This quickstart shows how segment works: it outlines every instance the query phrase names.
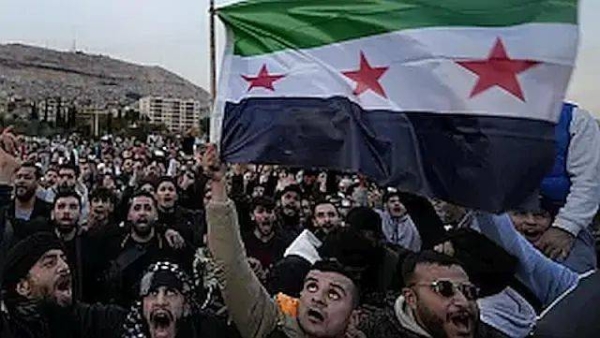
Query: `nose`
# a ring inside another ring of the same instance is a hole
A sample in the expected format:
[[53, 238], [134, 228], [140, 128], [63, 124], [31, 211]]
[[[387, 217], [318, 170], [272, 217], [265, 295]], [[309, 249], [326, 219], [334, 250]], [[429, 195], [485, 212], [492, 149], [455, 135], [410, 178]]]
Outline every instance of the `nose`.
[[164, 292], [165, 291], [159, 291], [157, 297], [157, 304], [162, 305], [168, 304], [167, 303], [167, 298]]
[[527, 213], [524, 219], [524, 220], [526, 224], [530, 224], [535, 225], [535, 215], [534, 217], [533, 213]]
[[313, 303], [318, 305], [323, 306], [325, 305], [325, 295], [324, 291], [320, 290], [318, 290], [312, 294], [312, 298], [311, 299]]
[[458, 289], [457, 289], [453, 297], [453, 302], [456, 306], [465, 307], [467, 306], [469, 302], [465, 295]]
[[57, 268], [59, 273], [69, 273], [70, 271], [69, 265], [68, 264], [65, 259], [61, 258], [59, 258], [59, 263], [58, 261]]

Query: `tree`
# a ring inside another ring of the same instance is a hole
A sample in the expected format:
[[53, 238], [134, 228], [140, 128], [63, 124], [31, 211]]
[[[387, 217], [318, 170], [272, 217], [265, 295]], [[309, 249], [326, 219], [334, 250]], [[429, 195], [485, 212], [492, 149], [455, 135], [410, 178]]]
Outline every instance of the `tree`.
[[47, 97], [44, 101], [44, 116], [43, 121], [48, 122], [48, 101]]
[[70, 128], [76, 128], [77, 122], [76, 124], [77, 110], [76, 108], [73, 104], [70, 108], [69, 117], [70, 124]]
[[56, 113], [56, 122], [55, 124], [57, 128], [62, 128], [64, 124], [62, 112], [62, 102], [60, 96], [57, 100]]
[[30, 108], [31, 106], [31, 111], [30, 118], [32, 121], [36, 121], [39, 119], [38, 108], [36, 103], [34, 102], [32, 102]]
[[205, 135], [210, 133], [210, 119], [209, 117], [205, 117], [200, 120], [200, 130], [202, 135]]

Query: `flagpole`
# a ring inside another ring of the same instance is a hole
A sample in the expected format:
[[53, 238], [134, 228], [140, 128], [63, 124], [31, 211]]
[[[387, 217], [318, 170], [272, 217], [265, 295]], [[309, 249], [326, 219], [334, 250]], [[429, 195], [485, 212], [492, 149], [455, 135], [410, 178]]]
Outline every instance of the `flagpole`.
[[210, 78], [211, 86], [212, 104], [214, 108], [216, 96], [216, 54], [215, 19], [215, 0], [210, 0], [209, 11], [210, 19], [210, 48]]

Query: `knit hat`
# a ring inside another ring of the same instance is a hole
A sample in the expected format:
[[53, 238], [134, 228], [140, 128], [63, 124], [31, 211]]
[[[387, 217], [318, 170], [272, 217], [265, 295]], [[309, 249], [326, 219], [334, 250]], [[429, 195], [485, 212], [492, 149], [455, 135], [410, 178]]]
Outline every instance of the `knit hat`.
[[16, 285], [19, 281], [27, 275], [29, 271], [45, 253], [53, 249], [64, 250], [63, 245], [54, 234], [47, 232], [38, 232], [20, 241], [8, 251], [4, 268], [4, 274], [3, 289]]
[[382, 221], [381, 217], [377, 212], [370, 208], [366, 207], [356, 207], [350, 210], [346, 218], [346, 222], [350, 228], [355, 229], [359, 231], [373, 231], [379, 238], [383, 238], [384, 236], [382, 228]]
[[[197, 315], [198, 306], [195, 300], [194, 285], [191, 279], [181, 270], [177, 264], [166, 262], [157, 262], [149, 267], [142, 278], [140, 285], [140, 296], [145, 297], [151, 292], [162, 286], [173, 288], [181, 292], [190, 308], [192, 314]], [[144, 328], [147, 324], [143, 314], [143, 305], [141, 300], [134, 303], [126, 317], [123, 327], [124, 332], [122, 337], [130, 338], [147, 338], [148, 336]]]

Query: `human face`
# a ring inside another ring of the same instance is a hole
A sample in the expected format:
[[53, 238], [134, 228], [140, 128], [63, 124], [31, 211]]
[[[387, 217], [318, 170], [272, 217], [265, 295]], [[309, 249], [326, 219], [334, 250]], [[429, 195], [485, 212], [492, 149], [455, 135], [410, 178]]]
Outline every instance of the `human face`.
[[47, 171], [44, 177], [44, 182], [45, 182], [47, 187], [54, 186], [58, 180], [58, 176], [57, 172], [53, 170], [48, 170], [50, 171]]
[[509, 213], [509, 215], [517, 231], [521, 233], [529, 242], [536, 243], [548, 229], [552, 223], [552, 219], [549, 213], [544, 211], [533, 212], [527, 211], [514, 211]]
[[341, 225], [341, 219], [336, 209], [333, 204], [329, 203], [326, 203], [315, 206], [314, 222], [314, 226], [319, 229], [320, 229], [326, 233], [328, 233], [335, 229]]
[[161, 286], [151, 292], [143, 298], [143, 314], [150, 332], [150, 337], [157, 338], [175, 338], [177, 334], [176, 327], [177, 322], [184, 316], [185, 310], [185, 297], [177, 290], [163, 286]]
[[272, 209], [269, 209], [264, 206], [259, 205], [255, 207], [252, 214], [252, 218], [256, 224], [256, 228], [262, 236], [270, 236], [274, 231], [274, 226], [275, 216]]
[[170, 209], [174, 207], [176, 203], [177, 199], [177, 193], [175, 185], [171, 182], [162, 182], [157, 188], [156, 195], [158, 206], [162, 209]]
[[392, 217], [401, 217], [406, 213], [406, 209], [405, 208], [400, 201], [399, 197], [395, 196], [392, 196], [386, 203], [386, 208]]
[[450, 295], [444, 295], [439, 288], [434, 287], [434, 283], [442, 281], [450, 281], [451, 285], [472, 286], [465, 271], [460, 266], [443, 266], [435, 264], [417, 264], [413, 279], [406, 289], [402, 291], [408, 305], [413, 312], [418, 324], [433, 336], [450, 338], [463, 337], [474, 337], [479, 317], [479, 311], [473, 295], [463, 293], [460, 288], [456, 288]]
[[261, 186], [257, 186], [253, 188], [252, 196], [253, 198], [260, 197], [264, 195], [265, 188]]
[[124, 160], [123, 165], [123, 172], [130, 174], [133, 172], [133, 160], [130, 158], [128, 158]]
[[109, 175], [105, 175], [103, 179], [102, 186], [106, 188], [111, 190], [115, 190], [116, 188], [116, 184], [113, 177]]
[[19, 282], [17, 286], [17, 292], [22, 296], [28, 299], [42, 300], [43, 299], [48, 300], [62, 307], [69, 306], [72, 302], [72, 286], [71, 273], [67, 263], [65, 253], [61, 250], [54, 249], [46, 252], [35, 264], [29, 271], [27, 277]]
[[352, 314], [353, 313], [356, 294], [355, 284], [348, 278], [338, 273], [332, 272], [324, 272], [316, 270], [311, 270], [306, 277], [303, 289], [300, 295], [300, 302], [298, 312], [298, 321], [302, 329], [307, 336], [321, 338], [342, 336], [346, 330]]
[[87, 162], [80, 162], [79, 166], [80, 170], [80, 175], [81, 177], [86, 179], [90, 177], [91, 175], [91, 168], [89, 163]]
[[317, 175], [313, 173], [309, 173], [311, 174], [307, 174], [303, 175], [303, 181], [306, 186], [312, 186], [315, 182], [317, 179]]
[[106, 220], [114, 209], [114, 207], [110, 200], [97, 197], [93, 197], [90, 202], [91, 210], [94, 216], [98, 220]]
[[147, 235], [151, 233], [154, 222], [156, 222], [157, 218], [157, 213], [156, 208], [152, 199], [146, 196], [139, 196], [134, 198], [130, 207], [128, 215], [128, 220], [133, 224], [132, 230], [141, 235]]
[[297, 216], [299, 213], [301, 205], [300, 204], [300, 197], [297, 192], [292, 191], [288, 191], [281, 196], [281, 204], [283, 212], [286, 216]]
[[303, 201], [299, 204], [302, 206], [302, 216], [306, 217], [304, 218], [306, 219], [310, 219], [312, 216], [312, 207], [309, 200], [301, 200]]
[[152, 184], [147, 183], [147, 184], [142, 185], [140, 188], [141, 191], [143, 191], [147, 192], [151, 194], [155, 194], [155, 190]]
[[58, 230], [63, 234], [71, 232], [76, 226], [78, 220], [80, 216], [80, 207], [79, 200], [74, 197], [62, 197], [57, 200], [54, 204], [52, 215], [53, 220], [54, 220]]
[[59, 185], [65, 187], [73, 188], [75, 186], [76, 182], [76, 175], [74, 170], [70, 169], [60, 169], [58, 175]]
[[38, 181], [36, 177], [36, 172], [35, 168], [27, 167], [20, 167], [17, 171], [15, 175], [14, 186], [15, 184], [15, 196], [18, 200], [23, 201], [28, 201], [34, 196], [38, 186]]

